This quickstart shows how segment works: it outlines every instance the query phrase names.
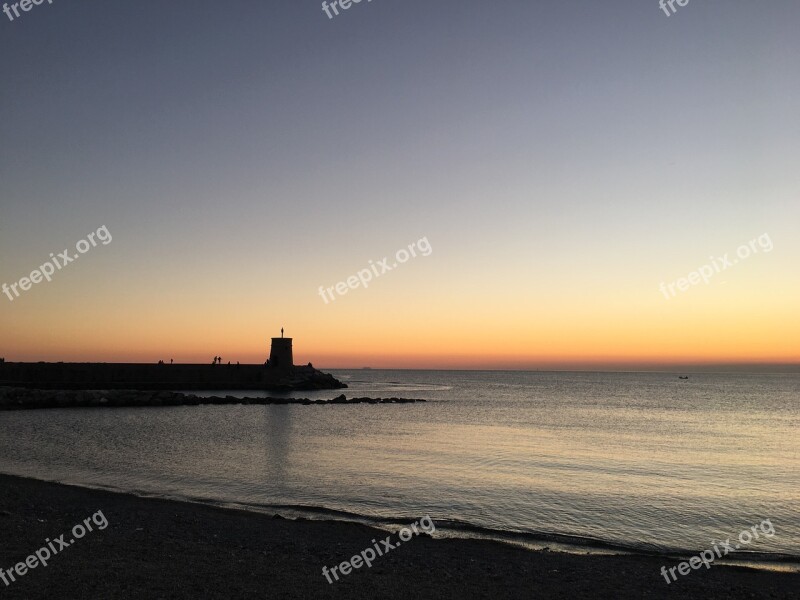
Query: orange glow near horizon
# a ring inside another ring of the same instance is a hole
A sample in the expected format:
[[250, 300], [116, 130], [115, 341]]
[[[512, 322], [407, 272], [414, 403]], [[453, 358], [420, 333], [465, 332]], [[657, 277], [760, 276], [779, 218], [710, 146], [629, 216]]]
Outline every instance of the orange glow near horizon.
[[[294, 339], [295, 363], [330, 368], [361, 368], [536, 369], [645, 369], [671, 365], [758, 364], [800, 364], [800, 354], [792, 340], [800, 339], [799, 327], [776, 315], [771, 318], [738, 319], [734, 328], [727, 316], [695, 315], [661, 316], [661, 320], [640, 315], [622, 322], [590, 314], [533, 319], [514, 329], [511, 314], [491, 325], [465, 318], [473, 327], [461, 327], [451, 312], [449, 322], [420, 319], [427, 324], [426, 328], [411, 327], [397, 320], [386, 322], [363, 313], [360, 328], [287, 318], [285, 335]], [[154, 362], [160, 360], [207, 364], [217, 354], [225, 361], [260, 364], [268, 357], [270, 337], [280, 335], [280, 322], [270, 331], [267, 326], [250, 327], [243, 315], [230, 319], [219, 316], [210, 319], [189, 311], [140, 318], [125, 325], [113, 311], [92, 313], [95, 327], [84, 328], [78, 323], [66, 326], [55, 317], [23, 319], [1, 325], [2, 347], [0, 354], [10, 361], [121, 362]]]
[[223, 356], [223, 362], [263, 363], [268, 356], [270, 337], [279, 336], [282, 325], [294, 340], [295, 363], [328, 368], [573, 369], [649, 369], [672, 365], [753, 364], [800, 365], [800, 321], [797, 317], [800, 283], [785, 276], [794, 269], [793, 252], [761, 256], [709, 285], [699, 285], [671, 299], [664, 298], [652, 273], [680, 274], [690, 257], [676, 266], [667, 261], [657, 268], [639, 265], [633, 255], [622, 265], [612, 261], [552, 271], [520, 260], [482, 264], [470, 257], [448, 256], [445, 247], [433, 244], [434, 253], [374, 282], [368, 289], [356, 289], [326, 305], [312, 282], [341, 280], [361, 263], [340, 259], [330, 267], [315, 266], [311, 275], [297, 276], [298, 265], [288, 264], [266, 277], [254, 277], [246, 262], [220, 259], [179, 269], [173, 264], [157, 263], [152, 271], [117, 272], [111, 244], [107, 263], [85, 261], [5, 305], [0, 327], [0, 356], [9, 361], [168, 362], [210, 363], [214, 355]]

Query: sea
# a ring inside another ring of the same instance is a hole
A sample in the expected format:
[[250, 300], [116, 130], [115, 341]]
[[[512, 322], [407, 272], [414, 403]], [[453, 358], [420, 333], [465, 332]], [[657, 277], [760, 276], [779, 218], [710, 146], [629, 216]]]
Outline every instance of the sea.
[[[765, 568], [798, 570], [800, 556], [800, 374], [692, 373], [687, 380], [674, 373], [388, 370], [330, 370], [349, 386], [347, 396], [420, 398], [428, 402], [411, 404], [220, 406], [52, 410], [0, 412], [0, 472], [103, 489], [228, 506], [286, 516], [363, 522], [390, 529], [429, 515], [436, 524], [435, 536], [488, 538], [553, 551], [687, 555], [728, 543], [739, 547], [724, 559]], [[291, 397], [333, 398], [338, 391], [294, 392]], [[234, 390], [199, 395], [268, 395]]]

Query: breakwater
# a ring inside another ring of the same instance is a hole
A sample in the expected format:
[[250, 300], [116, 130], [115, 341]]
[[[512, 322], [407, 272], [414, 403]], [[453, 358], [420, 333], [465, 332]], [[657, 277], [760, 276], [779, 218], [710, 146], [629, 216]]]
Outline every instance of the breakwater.
[[309, 366], [270, 367], [265, 365], [183, 364], [93, 363], [44, 363], [0, 362], [0, 386], [56, 390], [182, 390], [186, 391], [209, 390], [271, 390], [282, 391], [340, 389], [348, 386], [328, 374]]
[[240, 398], [231, 396], [219, 397], [200, 397], [195, 395], [164, 391], [158, 392], [144, 392], [137, 390], [46, 390], [0, 387], [0, 411], [63, 408], [157, 407], [168, 406], [225, 405], [276, 405], [299, 404], [303, 405], [322, 404], [344, 405], [355, 404], [381, 404], [426, 402], [420, 399], [354, 397], [350, 398], [340, 395], [329, 400], [312, 400], [305, 398], [248, 397]]

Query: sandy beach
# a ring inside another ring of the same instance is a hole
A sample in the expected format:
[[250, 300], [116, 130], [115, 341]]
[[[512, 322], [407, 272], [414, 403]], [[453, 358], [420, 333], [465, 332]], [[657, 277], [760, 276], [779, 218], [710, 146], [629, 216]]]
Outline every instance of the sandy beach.
[[[769, 572], [720, 565], [694, 571], [668, 586], [659, 572], [662, 565], [672, 566], [679, 561], [650, 556], [603, 556], [534, 551], [491, 541], [436, 539], [420, 535], [374, 561], [371, 569], [363, 566], [330, 585], [322, 574], [322, 566], [335, 566], [373, 545], [371, 540], [385, 538], [387, 532], [356, 524], [327, 521], [292, 520], [197, 504], [145, 498], [0, 475], [0, 569], [9, 570], [63, 533], [68, 544], [75, 524], [92, 524], [94, 529], [50, 558], [46, 567], [36, 566], [7, 586], [0, 582], [2, 597], [12, 599], [56, 597], [105, 598], [375, 598], [796, 598], [800, 592], [800, 574]], [[96, 523], [108, 523], [101, 531]], [[103, 518], [91, 521], [100, 511]]]

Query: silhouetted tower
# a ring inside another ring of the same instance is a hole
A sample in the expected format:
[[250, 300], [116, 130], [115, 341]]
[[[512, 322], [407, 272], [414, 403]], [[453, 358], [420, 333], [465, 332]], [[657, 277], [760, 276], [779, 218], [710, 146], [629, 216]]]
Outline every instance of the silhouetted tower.
[[280, 338], [272, 338], [271, 348], [269, 360], [270, 366], [280, 368], [293, 367], [293, 362], [292, 339], [283, 337], [283, 330]]

